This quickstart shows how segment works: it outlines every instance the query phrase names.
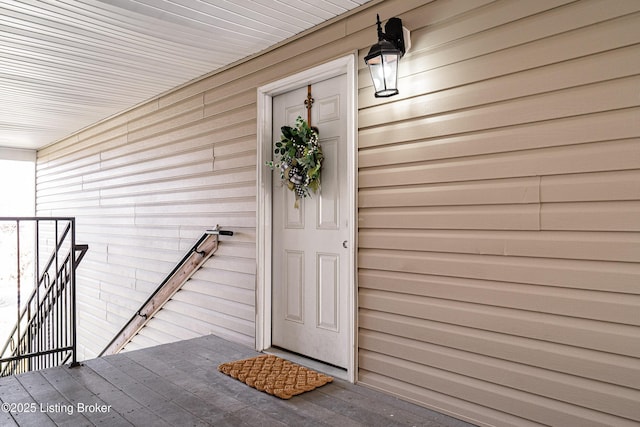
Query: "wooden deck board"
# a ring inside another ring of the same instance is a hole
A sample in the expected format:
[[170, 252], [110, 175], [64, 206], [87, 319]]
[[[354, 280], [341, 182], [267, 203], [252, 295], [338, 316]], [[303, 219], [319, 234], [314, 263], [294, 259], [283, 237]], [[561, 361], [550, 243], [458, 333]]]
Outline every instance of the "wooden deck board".
[[[323, 427], [339, 425], [347, 427], [398, 426], [467, 427], [471, 425], [381, 393], [337, 379], [323, 387], [288, 400], [283, 400], [258, 391], [217, 371], [217, 367], [220, 363], [256, 356], [256, 351], [214, 336], [208, 336], [86, 361], [78, 368], [59, 367], [0, 379], [0, 398], [4, 404], [36, 404], [36, 412], [0, 411], [0, 425], [29, 426], [229, 426], [237, 427], [268, 426], [300, 426]], [[79, 405], [96, 405], [110, 408], [104, 412], [77, 411]], [[41, 405], [57, 405], [65, 408], [57, 412], [40, 411]]]
[[[72, 376], [70, 369], [47, 369], [40, 372], [70, 403], [77, 407], [78, 403], [87, 403], [91, 402], [101, 405], [107, 405], [104, 401], [94, 394], [88, 401], [87, 394], [87, 389]], [[117, 427], [132, 425], [116, 411], [110, 411], [106, 413], [84, 413], [92, 425], [101, 425]]]

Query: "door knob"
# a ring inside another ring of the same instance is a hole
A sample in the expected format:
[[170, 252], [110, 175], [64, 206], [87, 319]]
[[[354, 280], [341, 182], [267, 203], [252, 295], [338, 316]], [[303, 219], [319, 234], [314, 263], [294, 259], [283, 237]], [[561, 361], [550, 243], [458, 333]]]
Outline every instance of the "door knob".
[[348, 246], [348, 241], [346, 240], [342, 242], [342, 244], [343, 248], [347, 248]]

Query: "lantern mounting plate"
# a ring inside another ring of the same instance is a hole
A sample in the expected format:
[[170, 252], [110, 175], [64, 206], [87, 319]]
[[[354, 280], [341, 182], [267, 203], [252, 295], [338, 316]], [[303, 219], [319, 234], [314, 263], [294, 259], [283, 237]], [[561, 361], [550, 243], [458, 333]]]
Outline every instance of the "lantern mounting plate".
[[[404, 33], [401, 18], [393, 17], [388, 20], [384, 27], [385, 31], [382, 35], [383, 39], [388, 41], [392, 43], [401, 53], [401, 58], [406, 51], [405, 46]], [[378, 15], [378, 22], [377, 20], [379, 35], [380, 40], [381, 24]]]

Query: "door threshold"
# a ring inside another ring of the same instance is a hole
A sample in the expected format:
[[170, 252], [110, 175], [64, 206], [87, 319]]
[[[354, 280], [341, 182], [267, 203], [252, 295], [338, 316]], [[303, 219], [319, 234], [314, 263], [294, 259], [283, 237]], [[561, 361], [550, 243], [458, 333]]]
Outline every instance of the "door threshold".
[[290, 352], [280, 348], [275, 347], [271, 347], [263, 351], [264, 353], [274, 355], [305, 367], [312, 369], [330, 376], [348, 381], [348, 373], [346, 369], [324, 363], [320, 361], [303, 356], [299, 354]]

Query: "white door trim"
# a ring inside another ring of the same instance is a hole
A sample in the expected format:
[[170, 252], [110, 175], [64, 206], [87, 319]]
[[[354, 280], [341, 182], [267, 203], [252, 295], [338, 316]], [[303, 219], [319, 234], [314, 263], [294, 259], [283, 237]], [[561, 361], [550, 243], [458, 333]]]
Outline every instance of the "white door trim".
[[271, 190], [272, 173], [265, 165], [265, 161], [272, 158], [272, 97], [288, 91], [347, 73], [347, 123], [348, 161], [349, 225], [349, 262], [351, 266], [349, 289], [349, 348], [347, 376], [351, 382], [355, 382], [356, 364], [356, 322], [357, 318], [356, 255], [357, 239], [356, 214], [356, 176], [357, 125], [356, 121], [357, 103], [357, 73], [356, 64], [357, 54], [354, 53], [285, 78], [258, 88], [257, 95], [257, 209], [256, 242], [257, 265], [256, 284], [256, 350], [261, 351], [271, 347], [271, 296], [272, 286], [271, 282], [272, 200]]

